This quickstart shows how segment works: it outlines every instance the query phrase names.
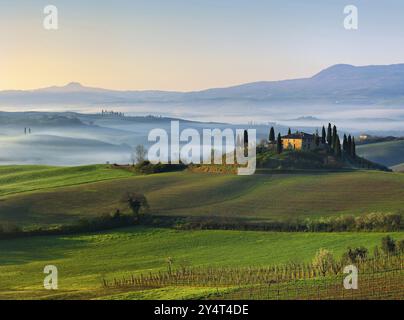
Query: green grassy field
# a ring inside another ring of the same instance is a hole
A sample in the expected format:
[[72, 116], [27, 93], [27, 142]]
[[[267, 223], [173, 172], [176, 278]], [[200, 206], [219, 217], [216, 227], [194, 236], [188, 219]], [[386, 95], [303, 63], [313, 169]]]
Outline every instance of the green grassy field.
[[[401, 210], [404, 196], [404, 174], [368, 171], [291, 174], [259, 174], [252, 176], [243, 176], [182, 172], [140, 175], [102, 165], [77, 167], [12, 166], [0, 167], [0, 222], [12, 222], [24, 226], [75, 223], [79, 218], [97, 216], [117, 210], [128, 211], [122, 197], [128, 192], [145, 193], [151, 207], [151, 214], [175, 216], [224, 217], [263, 221], [305, 217], [350, 214], [358, 215], [373, 212], [397, 212]], [[109, 289], [102, 288], [102, 279], [126, 276], [133, 274], [167, 271], [167, 257], [173, 258], [175, 268], [185, 264], [194, 267], [232, 267], [265, 266], [290, 262], [310, 261], [319, 248], [327, 248], [339, 257], [347, 247], [364, 246], [371, 249], [387, 234], [374, 232], [328, 233], [288, 233], [241, 231], [185, 231], [140, 227], [133, 227], [96, 233], [65, 236], [34, 237], [0, 241], [0, 299], [73, 299], [176, 299], [205, 298], [217, 294], [218, 288], [190, 286], [156, 288], [147, 290]], [[42, 286], [44, 277], [43, 270], [45, 265], [57, 265], [59, 272], [59, 291], [44, 290]], [[397, 239], [404, 239], [404, 233], [391, 233]], [[224, 287], [219, 289], [223, 294], [234, 289]]]
[[[115, 212], [116, 209], [127, 210], [123, 198], [127, 192], [139, 192], [145, 194], [151, 207], [151, 214], [174, 216], [191, 216], [239, 218], [262, 221], [287, 219], [296, 217], [323, 216], [346, 214], [358, 215], [373, 212], [396, 212], [402, 209], [402, 200], [404, 196], [404, 174], [371, 171], [307, 174], [259, 174], [252, 176], [243, 176], [180, 172], [166, 173], [143, 176], [134, 176], [122, 170], [106, 168], [102, 166], [89, 167], [60, 169], [42, 169], [61, 171], [60, 176], [55, 175], [51, 172], [45, 177], [37, 179], [32, 176], [35, 169], [25, 171], [26, 178], [21, 167], [19, 179], [6, 179], [11, 173], [4, 169], [0, 170], [0, 181], [4, 181], [1, 190], [3, 194], [0, 198], [0, 221], [7, 221], [27, 226], [32, 225], [46, 225], [76, 222], [79, 217], [88, 217]], [[92, 182], [90, 181], [110, 179], [105, 181]], [[71, 186], [62, 186], [74, 183], [78, 184]], [[69, 171], [78, 170], [78, 174]]]
[[111, 170], [107, 165], [93, 165], [73, 167], [56, 167], [46, 166], [31, 165], [27, 166], [0, 166], [0, 196], [12, 194], [64, 186], [75, 185], [92, 182], [126, 177], [134, 175], [127, 171], [121, 170]]
[[[310, 261], [319, 247], [330, 249], [337, 258], [349, 246], [364, 246], [370, 249], [378, 243], [385, 234], [381, 233], [284, 233], [241, 231], [178, 231], [167, 229], [156, 229], [135, 227], [101, 233], [66, 236], [35, 237], [28, 239], [0, 240], [0, 299], [65, 298], [92, 298], [145, 299], [158, 298], [163, 299], [204, 297], [217, 289], [206, 287], [200, 288], [196, 287], [158, 288], [150, 290], [131, 292], [120, 292], [102, 289], [101, 282], [103, 277], [111, 279], [125, 275], [163, 271], [167, 270], [167, 258], [172, 257], [174, 269], [184, 263], [190, 266], [228, 266], [235, 267], [264, 266], [295, 261]], [[43, 289], [42, 285], [44, 277], [43, 271], [44, 265], [54, 265], [58, 267], [59, 277], [59, 291], [50, 291]], [[390, 233], [396, 240], [404, 238], [404, 233]]]
[[362, 145], [357, 146], [357, 154], [369, 160], [385, 165], [389, 167], [404, 163], [404, 140], [397, 141], [391, 141], [387, 142], [373, 143]]

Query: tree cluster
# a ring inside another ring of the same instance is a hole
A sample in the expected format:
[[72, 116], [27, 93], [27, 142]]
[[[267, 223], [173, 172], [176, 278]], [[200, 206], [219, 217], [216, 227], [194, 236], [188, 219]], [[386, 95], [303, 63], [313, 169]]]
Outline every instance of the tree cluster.
[[[269, 141], [272, 145], [276, 145], [276, 150], [278, 154], [282, 153], [283, 149], [282, 138], [281, 139], [281, 135], [279, 132], [277, 138], [275, 138], [275, 132], [274, 127], [271, 127], [270, 130], [269, 137]], [[289, 131], [290, 133], [290, 128]]]
[[327, 144], [330, 150], [335, 156], [340, 157], [343, 155], [348, 156], [352, 158], [356, 158], [356, 145], [354, 136], [344, 134], [342, 146], [341, 145], [341, 140], [336, 125], [332, 126], [329, 122], [327, 131], [323, 125], [321, 139], [322, 143]]

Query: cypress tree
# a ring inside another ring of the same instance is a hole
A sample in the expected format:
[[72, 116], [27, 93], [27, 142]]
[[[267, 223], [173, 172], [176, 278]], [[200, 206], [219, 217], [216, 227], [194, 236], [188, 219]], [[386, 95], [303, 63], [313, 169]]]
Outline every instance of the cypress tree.
[[244, 145], [244, 156], [247, 156], [248, 154], [248, 134], [247, 130], [244, 130], [244, 135], [243, 139]]
[[352, 156], [352, 139], [351, 135], [348, 136], [347, 145], [347, 152], [349, 156]]
[[343, 143], [343, 151], [346, 153], [348, 150], [348, 142], [346, 134], [344, 134]]
[[244, 145], [248, 145], [248, 134], [247, 130], [244, 130]]
[[325, 144], [326, 142], [326, 131], [324, 125], [322, 128], [322, 136], [321, 140], [322, 144]]
[[315, 143], [317, 147], [320, 145], [320, 138], [319, 133], [317, 128], [316, 130], [315, 139]]
[[275, 142], [275, 132], [274, 127], [271, 127], [269, 137], [269, 141], [273, 143]]
[[337, 132], [337, 128], [335, 124], [333, 127], [332, 140], [332, 147], [334, 151], [336, 149], [337, 139], [339, 139]]
[[342, 154], [341, 149], [341, 145], [340, 140], [338, 134], [335, 137], [335, 146], [334, 153], [337, 157], [341, 157]]
[[356, 147], [355, 138], [353, 137], [352, 139], [351, 152], [352, 157], [355, 158], [356, 156]]
[[277, 152], [278, 154], [282, 153], [283, 146], [282, 143], [282, 139], [280, 133], [278, 134], [277, 143]]
[[331, 123], [328, 124], [327, 137], [327, 142], [329, 147], [332, 147], [332, 132]]
[[289, 128], [288, 131], [288, 135], [291, 135], [291, 128]]

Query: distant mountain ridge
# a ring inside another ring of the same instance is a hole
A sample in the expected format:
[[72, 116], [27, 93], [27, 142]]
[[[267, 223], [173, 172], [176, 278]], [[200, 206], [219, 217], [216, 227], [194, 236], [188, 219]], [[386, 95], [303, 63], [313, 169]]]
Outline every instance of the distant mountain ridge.
[[47, 104], [52, 103], [69, 104], [132, 103], [140, 103], [155, 102], [159, 103], [222, 100], [245, 100], [284, 103], [301, 103], [305, 104], [317, 103], [340, 104], [399, 104], [404, 102], [404, 64], [361, 66], [355, 66], [344, 64], [338, 64], [323, 70], [309, 78], [278, 81], [265, 81], [249, 83], [225, 88], [216, 88], [199, 91], [187, 92], [176, 92], [152, 90], [138, 91], [121, 91], [98, 88], [83, 87], [80, 83], [74, 82], [62, 87], [55, 86], [41, 89], [26, 91], [14, 90], [0, 91], [0, 104]]

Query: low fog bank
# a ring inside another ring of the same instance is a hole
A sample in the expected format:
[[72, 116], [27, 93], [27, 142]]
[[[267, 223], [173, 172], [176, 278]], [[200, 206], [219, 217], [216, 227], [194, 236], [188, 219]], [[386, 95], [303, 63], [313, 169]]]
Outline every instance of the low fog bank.
[[[153, 142], [148, 141], [149, 132], [154, 129], [164, 129], [170, 136], [171, 128], [171, 121], [176, 119], [149, 116], [144, 117], [103, 116], [98, 114], [54, 113], [31, 112], [23, 113], [8, 113], [0, 112], [0, 164], [35, 164], [58, 165], [78, 165], [98, 163], [115, 163], [124, 164], [131, 163], [134, 148], [138, 145], [143, 145], [148, 149]], [[217, 123], [203, 123], [180, 120], [180, 130], [188, 128], [194, 128], [202, 135], [202, 129], [222, 129], [229, 128], [234, 130], [238, 129], [251, 128], [252, 126], [241, 126]], [[257, 131], [259, 140], [268, 135], [268, 126], [253, 126]], [[286, 127], [277, 128], [283, 133], [287, 131]]]
[[0, 136], [0, 164], [32, 164], [55, 165], [81, 165], [99, 163], [130, 163], [131, 148], [128, 146], [120, 146], [109, 144], [94, 140], [76, 139], [45, 135], [37, 135], [33, 134], [28, 136], [8, 137]]
[[[185, 119], [202, 122], [213, 122], [237, 124], [259, 124], [276, 123], [280, 125], [296, 127], [309, 127], [314, 128], [319, 127], [329, 122], [336, 123], [340, 128], [355, 134], [363, 132], [384, 135], [404, 135], [404, 106], [398, 105], [348, 105], [340, 104], [337, 100], [334, 105], [320, 103], [312, 104], [291, 104], [261, 101], [239, 100], [218, 100], [214, 100], [177, 103], [147, 103], [127, 104], [123, 103], [117, 104], [111, 103], [107, 108], [133, 116], [146, 116], [151, 114], [158, 116]], [[51, 105], [33, 105], [17, 108], [10, 106], [1, 109], [8, 111], [20, 110], [18, 111], [31, 110], [43, 112], [64, 112], [68, 110], [86, 114], [90, 114], [100, 111], [101, 107], [89, 105]], [[106, 126], [112, 128], [119, 128], [131, 131], [136, 129], [132, 125], [126, 126], [122, 123], [115, 125], [111, 123]]]
[[[97, 163], [130, 163], [134, 146], [141, 144], [147, 148], [153, 143], [148, 141], [148, 133], [154, 129], [164, 129], [169, 135], [171, 122], [176, 115], [193, 120], [180, 120], [180, 130], [193, 127], [201, 134], [203, 129], [245, 129], [252, 128], [257, 130], [257, 140], [267, 139], [270, 127], [274, 126], [277, 133], [286, 134], [290, 126], [293, 131], [297, 130], [312, 133], [331, 122], [337, 125], [341, 133], [357, 134], [364, 133], [385, 136], [404, 136], [404, 115], [402, 109], [390, 108], [387, 113], [382, 113], [376, 107], [359, 110], [336, 111], [328, 115], [321, 112], [320, 105], [310, 108], [285, 106], [274, 109], [264, 108], [261, 104], [248, 108], [240, 102], [232, 110], [229, 104], [223, 103], [215, 108], [202, 106], [193, 113], [187, 116], [181, 113], [181, 106], [153, 106], [158, 110], [166, 109], [165, 113], [155, 112], [156, 116], [147, 116], [154, 109], [149, 105], [144, 114], [133, 112], [134, 106], [114, 107], [114, 111], [125, 112], [127, 116], [104, 116], [92, 113], [60, 112], [0, 112], [0, 164], [36, 164], [59, 165], [77, 165]], [[196, 120], [204, 120], [207, 122], [196, 122]]]

